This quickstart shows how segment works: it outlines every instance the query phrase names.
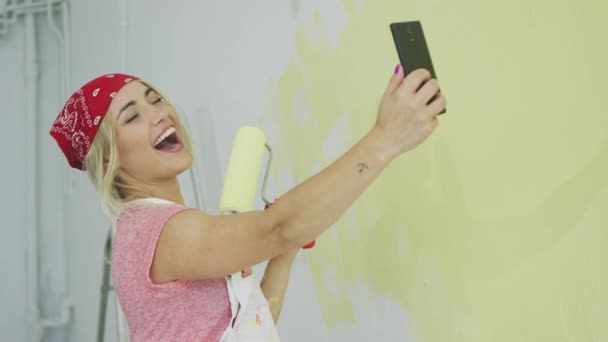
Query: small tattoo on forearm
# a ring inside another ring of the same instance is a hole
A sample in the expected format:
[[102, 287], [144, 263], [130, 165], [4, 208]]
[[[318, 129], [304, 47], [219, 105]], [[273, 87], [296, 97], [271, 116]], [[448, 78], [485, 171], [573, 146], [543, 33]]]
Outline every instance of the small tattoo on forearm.
[[359, 167], [359, 173], [361, 173], [366, 169], [369, 167], [364, 163], [359, 163], [360, 164], [357, 164], [358, 169]]

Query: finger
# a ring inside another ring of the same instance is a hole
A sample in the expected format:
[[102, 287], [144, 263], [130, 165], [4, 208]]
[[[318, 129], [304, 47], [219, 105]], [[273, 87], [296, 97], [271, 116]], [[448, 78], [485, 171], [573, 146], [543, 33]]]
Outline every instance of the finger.
[[439, 90], [439, 85], [437, 80], [435, 79], [429, 79], [417, 92], [415, 96], [424, 104], [428, 104], [435, 95], [438, 94]]
[[420, 88], [423, 83], [427, 81], [431, 78], [431, 74], [428, 70], [424, 69], [416, 69], [409, 74], [405, 79], [401, 86], [402, 90], [410, 94], [414, 94]]
[[428, 109], [429, 115], [434, 116], [437, 120], [436, 116], [438, 113], [445, 109], [447, 105], [447, 101], [444, 95], [440, 93], [438, 93], [438, 95], [435, 99], [431, 101], [427, 107]]
[[395, 68], [394, 73], [390, 80], [386, 90], [386, 93], [392, 93], [397, 89], [398, 89], [404, 78], [404, 73], [403, 69], [399, 63]]

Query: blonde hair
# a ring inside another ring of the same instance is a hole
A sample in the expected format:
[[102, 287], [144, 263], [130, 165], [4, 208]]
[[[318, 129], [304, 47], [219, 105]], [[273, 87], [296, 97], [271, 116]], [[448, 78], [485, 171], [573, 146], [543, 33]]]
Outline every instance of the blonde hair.
[[[118, 175], [119, 167], [119, 157], [116, 142], [116, 136], [113, 124], [113, 120], [109, 118], [109, 114], [105, 116], [86, 156], [84, 162], [87, 174], [97, 191], [104, 214], [112, 221], [118, 218], [118, 217], [126, 205], [127, 190], [135, 188], [121, 181]], [[182, 142], [187, 151], [193, 156], [191, 137], [181, 115], [176, 112], [176, 123], [177, 128], [181, 133]], [[175, 110], [175, 107], [165, 94], [161, 92], [155, 87], [146, 82], [139, 80], [145, 85], [151, 88], [166, 102]]]

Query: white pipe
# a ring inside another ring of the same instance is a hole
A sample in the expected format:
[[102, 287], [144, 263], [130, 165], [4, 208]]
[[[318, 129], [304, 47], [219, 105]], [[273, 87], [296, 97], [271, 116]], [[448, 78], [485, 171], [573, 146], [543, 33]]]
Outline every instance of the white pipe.
[[[26, 3], [19, 3], [6, 5], [6, 12], [14, 11], [20, 13], [25, 13], [27, 10], [44, 8], [45, 4], [41, 4], [40, 2], [36, 2], [30, 1]], [[51, 0], [51, 1], [53, 5], [57, 5], [62, 3], [66, 0]]]
[[27, 14], [42, 14], [46, 13], [46, 5], [42, 6], [40, 5], [36, 5], [38, 6], [29, 6], [25, 8], [18, 8], [10, 13], [10, 18], [4, 20], [9, 20], [8, 22], [11, 24], [17, 23], [16, 22], [19, 16], [23, 16]]
[[[68, 262], [67, 255], [65, 251], [66, 240], [65, 227], [66, 223], [65, 216], [65, 210], [61, 210], [61, 217], [57, 237], [61, 244], [58, 249], [61, 256], [63, 267], [61, 270], [63, 277], [59, 286], [61, 295], [63, 295], [60, 311], [59, 318], [55, 319], [41, 318], [41, 324], [42, 328], [49, 329], [61, 327], [68, 325], [71, 321], [73, 305], [69, 295], [68, 286], [69, 281], [68, 272]], [[65, 61], [67, 57], [67, 42], [65, 30], [68, 19], [67, 4], [64, 0], [61, 6], [64, 31], [63, 35], [54, 21], [53, 12], [53, 0], [47, 0], [47, 4], [46, 11], [48, 24], [56, 36], [59, 44], [60, 58], [65, 63], [60, 63], [60, 72], [63, 85], [60, 92], [60, 98], [65, 99], [68, 95], [67, 86], [69, 74], [68, 73], [69, 66], [66, 65]]]
[[[71, 89], [71, 49], [70, 51], [71, 34], [69, 22], [70, 18], [70, 14], [67, 1], [64, 1], [62, 5], [63, 34], [63, 59], [64, 65], [63, 69], [64, 75], [64, 94], [63, 99], [67, 98]], [[66, 309], [71, 312], [73, 305], [69, 291], [69, 267], [68, 256], [65, 248], [63, 248], [65, 285], [65, 298], [62, 309], [62, 313], [66, 313]], [[65, 226], [67, 225], [66, 218], [66, 213], [65, 206], [67, 202], [66, 195], [64, 198], [61, 219], [61, 233], [63, 237], [64, 245], [67, 245], [66, 240]], [[70, 195], [73, 189], [73, 183], [70, 170], [67, 168], [66, 172], [70, 175], [67, 180], [69, 181], [67, 188]], [[70, 324], [69, 320], [65, 325]]]
[[64, 68], [63, 70], [65, 74], [64, 85], [65, 83], [64, 90], [65, 88], [64, 99], [70, 94], [71, 86], [71, 48], [70, 44], [71, 40], [70, 20], [70, 14], [67, 0], [62, 2], [62, 12], [64, 39]]
[[[60, 99], [66, 99], [70, 94], [71, 87], [70, 89], [71, 74], [70, 70], [69, 29], [69, 16], [68, 5], [66, 1], [62, 1], [61, 7], [62, 11], [63, 27], [63, 35], [54, 22], [52, 14], [52, 5], [54, 0], [47, 0], [47, 7], [46, 11], [48, 24], [56, 36], [59, 44], [59, 48], [63, 53], [60, 59], [64, 62], [60, 64], [60, 78], [63, 85], [60, 94]], [[66, 186], [64, 188], [64, 194], [71, 195], [74, 187], [71, 169], [66, 168], [64, 174], [64, 182]]]
[[[15, 24], [19, 16], [24, 16], [28, 14], [38, 14], [47, 12], [47, 5], [37, 2], [29, 1], [25, 3], [16, 3], [8, 4], [7, 0], [1, 0], [3, 4], [0, 8], [0, 35], [7, 34], [9, 26]], [[61, 4], [66, 2], [66, 0], [49, 0], [53, 6]]]
[[[44, 328], [53, 328], [66, 325], [71, 321], [71, 313], [72, 303], [67, 296], [62, 302], [59, 319], [41, 319], [40, 301], [38, 289], [39, 285], [39, 242], [40, 226], [38, 162], [38, 139], [37, 135], [38, 117], [38, 85], [39, 71], [35, 21], [35, 14], [47, 11], [50, 26], [58, 37], [61, 46], [66, 47], [65, 41], [57, 27], [52, 23], [52, 5], [65, 1], [48, 0], [46, 8], [31, 1], [20, 4], [19, 7], [13, 6], [13, 18], [23, 14], [25, 29], [25, 73], [26, 95], [28, 99], [25, 104], [25, 117], [24, 134], [26, 183], [25, 188], [25, 218], [24, 216], [26, 247], [26, 288], [27, 292], [26, 303], [26, 327], [27, 341], [40, 341], [44, 335]], [[60, 235], [65, 240], [64, 228], [62, 223]], [[63, 253], [65, 266], [67, 270], [67, 259]], [[65, 273], [64, 285], [67, 284], [67, 273]], [[68, 14], [64, 12], [64, 21]], [[62, 252], [66, 249], [60, 248]]]
[[38, 124], [37, 115], [38, 93], [37, 85], [38, 71], [34, 14], [25, 14], [25, 68], [26, 92], [24, 136], [25, 140], [25, 170], [26, 174], [25, 191], [25, 211], [26, 257], [26, 286], [27, 290], [26, 307], [26, 332], [28, 336], [27, 341], [39, 341], [42, 335], [39, 319], [40, 312], [39, 308], [38, 287], [39, 283], [38, 274], [39, 270], [38, 255], [38, 217], [39, 211], [38, 207], [37, 146], [37, 129]]
[[[61, 95], [60, 93], [62, 99], [67, 98], [70, 94], [70, 80], [71, 76], [70, 67], [70, 54], [69, 37], [70, 33], [69, 22], [69, 10], [67, 1], [63, 0], [59, 2], [56, 0], [47, 0], [47, 6], [46, 11], [48, 24], [53, 32], [56, 36], [59, 44], [60, 51], [63, 51], [62, 61], [64, 62], [60, 65], [63, 87]], [[52, 5], [61, 3], [62, 18], [63, 34], [54, 21], [52, 13]]]
[[0, 34], [2, 34], [6, 32], [7, 31], [4, 16], [5, 10], [7, 3], [8, 0], [0, 0]]
[[[61, 83], [66, 83], [62, 80], [65, 76], [63, 69], [64, 65], [61, 62], [63, 56], [61, 56], [61, 52], [64, 46], [64, 37], [63, 35], [57, 26], [54, 21], [53, 15], [52, 0], [48, 0], [46, 10], [47, 23], [51, 30], [55, 35], [57, 39], [60, 53], [59, 74], [59, 78]], [[60, 90], [59, 97], [63, 99], [67, 98], [67, 93], [64, 93], [63, 86]]]
[[69, 298], [62, 301], [60, 313], [59, 318], [55, 319], [51, 319], [47, 318], [43, 319], [40, 319], [40, 326], [45, 329], [50, 329], [65, 326], [71, 323], [73, 303]]
[[8, 6], [5, 6], [3, 10], [2, 17], [0, 20], [0, 35], [6, 34], [8, 31], [9, 26], [15, 23], [16, 21], [16, 17], [15, 13], [9, 10]]
[[121, 50], [120, 70], [122, 73], [126, 73], [127, 64], [128, 48], [127, 39], [128, 21], [128, 17], [127, 0], [119, 0], [119, 9], [121, 14], [120, 21], [120, 42]]
[[63, 47], [63, 37], [58, 27], [55, 25], [53, 17], [53, 7], [52, 9], [53, 2], [52, 0], [48, 0], [46, 9], [47, 19], [49, 25], [51, 29], [56, 36], [59, 42], [61, 48], [62, 45]]
[[[64, 81], [64, 93], [61, 99], [66, 99], [71, 93], [71, 49], [70, 45], [71, 39], [71, 32], [69, 22], [69, 9], [67, 1], [64, 1], [62, 5], [63, 31], [63, 60], [64, 64], [63, 68], [64, 76], [63, 83]], [[65, 189], [64, 193], [69, 196], [71, 195], [75, 186], [74, 184], [73, 175], [71, 168], [65, 168]], [[64, 201], [65, 204], [68, 201]]]

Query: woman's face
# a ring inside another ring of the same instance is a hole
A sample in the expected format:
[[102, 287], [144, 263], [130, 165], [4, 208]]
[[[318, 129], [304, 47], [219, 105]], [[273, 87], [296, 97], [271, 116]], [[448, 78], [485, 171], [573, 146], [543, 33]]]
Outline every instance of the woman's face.
[[109, 114], [113, 118], [120, 166], [119, 173], [120, 178], [129, 184], [134, 183], [155, 184], [167, 179], [175, 177], [191, 166], [192, 162], [192, 156], [185, 148], [182, 142], [182, 135], [177, 126], [177, 114], [172, 106], [163, 100], [153, 89], [138, 81], [132, 81], [123, 87], [116, 95], [110, 105]]

